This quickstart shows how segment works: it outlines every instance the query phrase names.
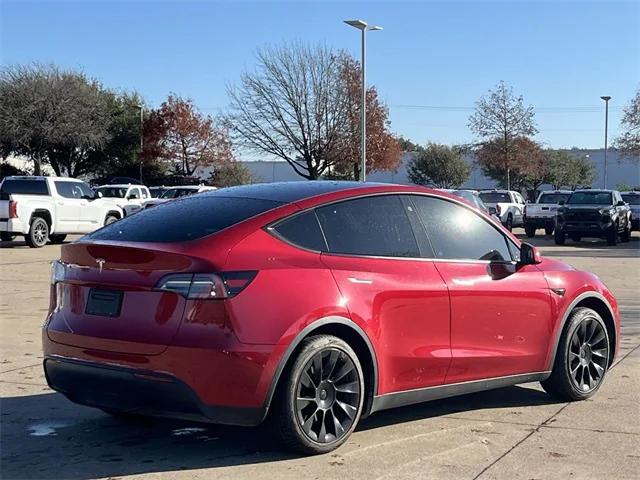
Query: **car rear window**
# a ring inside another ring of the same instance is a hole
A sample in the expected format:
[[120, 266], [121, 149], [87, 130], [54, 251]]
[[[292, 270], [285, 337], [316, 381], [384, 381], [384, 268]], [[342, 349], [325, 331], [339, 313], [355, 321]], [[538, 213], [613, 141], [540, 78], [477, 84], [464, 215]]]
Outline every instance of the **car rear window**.
[[234, 198], [215, 196], [209, 196], [205, 194], [172, 201], [140, 212], [113, 223], [84, 237], [93, 240], [107, 240], [137, 242], [175, 242], [193, 240], [218, 232], [228, 227], [254, 216], [282, 205], [280, 202], [243, 198]]
[[542, 194], [539, 199], [538, 203], [543, 204], [559, 204], [560, 201], [567, 201], [570, 195], [571, 194], [565, 194], [549, 193], [547, 194]]
[[485, 192], [478, 194], [484, 203], [511, 203], [510, 196], [506, 193]]
[[17, 179], [5, 179], [2, 185], [0, 192], [2, 199], [7, 200], [11, 194], [40, 195], [49, 195], [47, 184], [45, 180]]

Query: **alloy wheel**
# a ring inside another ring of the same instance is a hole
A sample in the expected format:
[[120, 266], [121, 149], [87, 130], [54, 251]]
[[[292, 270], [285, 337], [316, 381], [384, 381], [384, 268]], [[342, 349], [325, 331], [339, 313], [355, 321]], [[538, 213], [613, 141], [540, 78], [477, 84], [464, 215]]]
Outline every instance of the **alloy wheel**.
[[36, 222], [33, 226], [34, 231], [33, 232], [33, 237], [36, 244], [41, 245], [46, 244], [47, 236], [47, 228], [45, 222]]
[[606, 334], [602, 325], [595, 319], [591, 317], [586, 317], [575, 330], [571, 338], [567, 360], [571, 381], [576, 389], [583, 392], [588, 392], [596, 388], [602, 380], [607, 367], [609, 348]]
[[361, 399], [361, 392], [359, 375], [355, 365], [351, 358], [342, 351], [336, 348], [327, 348], [315, 354], [306, 364], [297, 382], [296, 390], [296, 416], [301, 428], [310, 440], [324, 444], [332, 443], [343, 437], [350, 429], [356, 419]]

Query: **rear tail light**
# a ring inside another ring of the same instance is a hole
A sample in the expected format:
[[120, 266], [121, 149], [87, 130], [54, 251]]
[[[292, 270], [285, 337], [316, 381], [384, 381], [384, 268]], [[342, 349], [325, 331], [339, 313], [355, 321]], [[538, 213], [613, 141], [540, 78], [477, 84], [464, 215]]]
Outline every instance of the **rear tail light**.
[[235, 272], [211, 273], [181, 274], [174, 274], [168, 275], [162, 278], [155, 288], [155, 290], [174, 292], [189, 299], [219, 299], [230, 298], [241, 292], [256, 277], [257, 271], [237, 271]]
[[17, 209], [17, 201], [13, 200], [9, 200], [9, 218], [18, 218]]
[[501, 207], [498, 203], [496, 206], [496, 211], [498, 215], [501, 215]]
[[525, 215], [526, 217], [527, 211], [527, 207], [525, 204], [523, 211], [523, 215]]

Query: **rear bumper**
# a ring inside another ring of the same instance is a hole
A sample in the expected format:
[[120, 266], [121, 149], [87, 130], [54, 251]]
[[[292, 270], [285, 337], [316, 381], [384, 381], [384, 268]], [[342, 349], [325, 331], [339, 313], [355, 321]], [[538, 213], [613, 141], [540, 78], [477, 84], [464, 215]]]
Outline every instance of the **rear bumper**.
[[524, 216], [523, 222], [525, 226], [532, 226], [536, 228], [550, 228], [555, 227], [556, 223], [555, 217], [532, 217]]
[[172, 375], [152, 371], [100, 364], [59, 357], [49, 357], [44, 360], [45, 376], [50, 387], [63, 394], [73, 402], [106, 410], [137, 414], [234, 425], [258, 425], [264, 418], [266, 411], [263, 407], [244, 407], [206, 405], [188, 385]]
[[19, 218], [12, 218], [0, 220], [0, 232], [8, 232], [16, 234], [26, 234], [29, 230], [29, 226], [24, 224]]

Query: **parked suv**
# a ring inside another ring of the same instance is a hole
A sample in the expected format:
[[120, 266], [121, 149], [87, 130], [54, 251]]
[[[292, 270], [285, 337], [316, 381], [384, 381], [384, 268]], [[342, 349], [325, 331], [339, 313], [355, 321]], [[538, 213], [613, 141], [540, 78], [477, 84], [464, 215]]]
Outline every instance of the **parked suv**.
[[525, 382], [540, 381], [547, 392], [565, 400], [585, 400], [597, 391], [619, 347], [620, 320], [615, 299], [599, 278], [553, 259], [543, 259], [534, 247], [518, 240], [490, 217], [457, 197], [423, 187], [326, 181], [237, 186], [190, 196], [143, 211], [62, 247], [60, 260], [52, 267], [51, 300], [43, 334], [44, 368], [49, 385], [73, 401], [117, 414], [146, 414], [254, 426], [268, 417], [276, 435], [285, 445], [307, 453], [329, 452], [345, 442], [362, 417], [389, 408]]
[[556, 245], [564, 245], [566, 236], [577, 242], [586, 237], [605, 238], [610, 246], [616, 245], [619, 237], [622, 242], [629, 242], [632, 220], [631, 210], [618, 191], [614, 190], [575, 190], [565, 204], [561, 203], [557, 211], [557, 225], [554, 236]]
[[557, 190], [555, 191], [549, 191], [541, 192], [538, 197], [536, 202], [525, 205], [523, 219], [524, 227], [527, 237], [534, 237], [537, 229], [544, 228], [546, 234], [551, 235], [555, 229], [557, 208], [561, 201], [565, 203], [573, 191]]
[[487, 208], [495, 207], [496, 212], [502, 223], [510, 232], [514, 226], [523, 226], [523, 217], [525, 202], [521, 194], [515, 191], [503, 190], [490, 190], [488, 191], [481, 191], [479, 195]]
[[68, 234], [89, 233], [102, 226], [113, 222], [123, 217], [123, 211], [112, 199], [103, 198], [97, 194], [83, 181], [68, 177], [18, 176], [9, 176], [0, 183], [0, 233], [3, 241], [10, 241], [17, 235], [24, 235], [26, 243], [31, 247], [42, 247], [49, 241], [56, 243], [62, 243]]
[[126, 216], [141, 210], [144, 202], [151, 199], [151, 194], [146, 186], [142, 185], [122, 184], [111, 184], [98, 187], [95, 191], [100, 194], [105, 198], [112, 198], [117, 205], [121, 207]]
[[621, 192], [621, 196], [624, 201], [629, 205], [631, 212], [631, 230], [640, 230], [640, 191], [629, 191], [627, 192]]

